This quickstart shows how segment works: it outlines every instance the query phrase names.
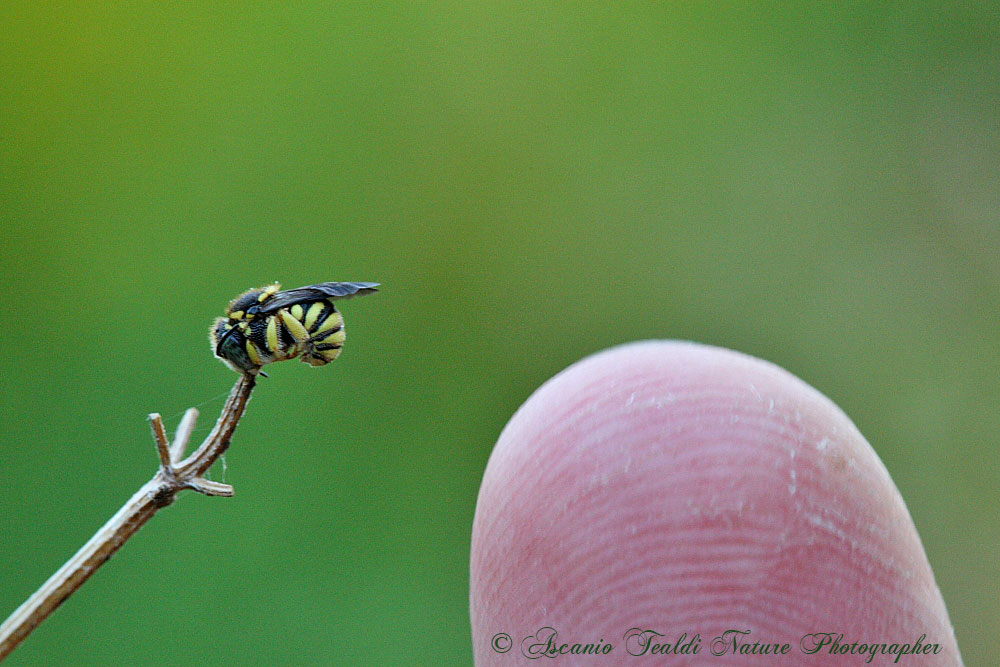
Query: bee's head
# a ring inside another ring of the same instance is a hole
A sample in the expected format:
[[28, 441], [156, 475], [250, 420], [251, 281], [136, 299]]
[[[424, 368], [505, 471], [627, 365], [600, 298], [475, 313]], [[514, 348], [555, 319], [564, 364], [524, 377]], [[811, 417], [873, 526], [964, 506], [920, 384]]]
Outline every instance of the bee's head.
[[236, 372], [247, 372], [252, 371], [258, 366], [249, 358], [246, 348], [246, 337], [240, 327], [235, 325], [232, 320], [222, 317], [216, 319], [210, 331], [210, 337], [214, 354]]
[[248, 324], [259, 316], [261, 307], [280, 290], [280, 284], [276, 283], [264, 287], [250, 290], [238, 296], [230, 302], [225, 312], [226, 316], [217, 318], [210, 329], [210, 337], [214, 354], [237, 372], [254, 372], [260, 367], [250, 359], [246, 346], [247, 341], [245, 332]]

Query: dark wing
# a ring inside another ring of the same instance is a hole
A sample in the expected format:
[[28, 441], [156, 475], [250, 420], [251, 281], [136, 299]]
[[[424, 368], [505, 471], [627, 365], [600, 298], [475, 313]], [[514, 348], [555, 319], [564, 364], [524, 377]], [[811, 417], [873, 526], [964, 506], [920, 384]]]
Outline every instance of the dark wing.
[[261, 307], [260, 312], [264, 314], [269, 314], [281, 309], [300, 303], [311, 302], [323, 299], [344, 299], [376, 292], [380, 283], [358, 282], [328, 282], [299, 288], [278, 292]]

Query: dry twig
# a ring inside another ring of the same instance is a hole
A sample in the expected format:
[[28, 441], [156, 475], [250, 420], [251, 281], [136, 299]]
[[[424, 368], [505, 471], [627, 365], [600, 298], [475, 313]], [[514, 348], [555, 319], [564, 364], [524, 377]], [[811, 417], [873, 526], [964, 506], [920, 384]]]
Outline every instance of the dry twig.
[[189, 489], [211, 496], [233, 496], [232, 487], [202, 477], [229, 446], [232, 435], [243, 413], [256, 381], [256, 375], [243, 374], [237, 381], [213, 429], [197, 450], [181, 461], [199, 412], [193, 408], [187, 410], [177, 430], [173, 443], [168, 443], [160, 415], [155, 413], [149, 415], [150, 422], [160, 461], [160, 468], [151, 480], [141, 487], [115, 515], [71, 558], [56, 572], [0, 626], [0, 661], [4, 658], [57, 607], [75, 591], [161, 508], [171, 504], [178, 492]]

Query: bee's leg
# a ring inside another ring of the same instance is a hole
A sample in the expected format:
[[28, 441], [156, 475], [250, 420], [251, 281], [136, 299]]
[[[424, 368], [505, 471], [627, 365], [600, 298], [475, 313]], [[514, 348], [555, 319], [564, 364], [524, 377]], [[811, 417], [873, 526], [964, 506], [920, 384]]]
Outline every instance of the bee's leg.
[[295, 342], [286, 352], [285, 358], [293, 358], [303, 352], [309, 346], [310, 336], [308, 331], [301, 321], [294, 316], [286, 309], [280, 309], [274, 317], [275, 321], [279, 319], [286, 330]]
[[282, 323], [291, 336], [295, 339], [296, 343], [304, 343], [308, 342], [310, 337], [308, 332], [302, 323], [290, 314], [287, 309], [282, 309], [277, 312], [277, 316], [280, 317]]

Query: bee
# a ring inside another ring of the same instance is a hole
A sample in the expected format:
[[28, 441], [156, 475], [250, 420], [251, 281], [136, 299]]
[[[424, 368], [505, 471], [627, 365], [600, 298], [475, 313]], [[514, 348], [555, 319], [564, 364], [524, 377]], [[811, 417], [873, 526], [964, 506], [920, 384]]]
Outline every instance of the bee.
[[342, 318], [332, 301], [377, 292], [378, 283], [358, 282], [326, 282], [281, 292], [279, 283], [248, 291], [235, 298], [226, 309], [226, 316], [215, 319], [209, 333], [214, 355], [236, 372], [257, 374], [264, 365], [297, 357], [314, 367], [322, 366], [339, 357], [345, 337]]

